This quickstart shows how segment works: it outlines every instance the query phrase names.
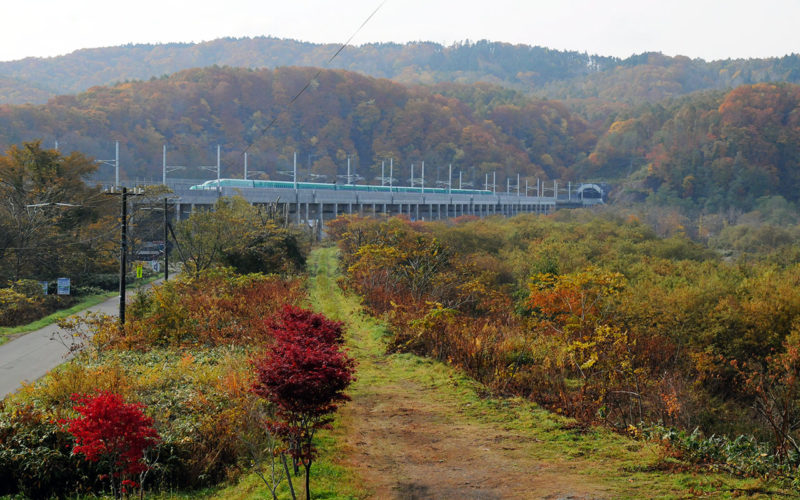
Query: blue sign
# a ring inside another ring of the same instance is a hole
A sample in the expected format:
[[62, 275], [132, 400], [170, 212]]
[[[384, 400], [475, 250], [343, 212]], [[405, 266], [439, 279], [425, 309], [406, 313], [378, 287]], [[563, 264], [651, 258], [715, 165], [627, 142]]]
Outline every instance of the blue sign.
[[58, 278], [57, 283], [57, 291], [58, 295], [70, 295], [70, 278]]

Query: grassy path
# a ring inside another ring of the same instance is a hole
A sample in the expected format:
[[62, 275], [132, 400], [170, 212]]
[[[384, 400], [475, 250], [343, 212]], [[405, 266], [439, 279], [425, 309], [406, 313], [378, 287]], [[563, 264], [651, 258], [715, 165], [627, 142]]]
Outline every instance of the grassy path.
[[520, 399], [498, 399], [482, 396], [481, 388], [448, 366], [411, 355], [385, 355], [384, 326], [363, 314], [357, 297], [344, 295], [337, 285], [336, 249], [315, 250], [310, 259], [312, 304], [318, 311], [346, 323], [351, 353], [358, 359], [358, 380], [350, 391], [354, 400], [342, 409], [340, 420], [332, 435], [333, 458], [358, 478], [347, 482], [360, 485], [357, 491], [350, 490], [347, 496], [408, 499], [415, 498], [491, 499], [496, 498], [683, 498], [701, 495], [720, 497], [760, 490], [760, 483], [744, 482], [724, 476], [662, 472], [655, 466], [660, 460], [658, 448], [599, 429], [579, 430], [568, 422]]

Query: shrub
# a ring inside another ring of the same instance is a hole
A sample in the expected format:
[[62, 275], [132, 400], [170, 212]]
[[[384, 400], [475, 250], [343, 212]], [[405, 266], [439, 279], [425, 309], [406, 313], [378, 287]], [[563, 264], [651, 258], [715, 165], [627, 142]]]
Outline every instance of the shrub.
[[119, 290], [119, 274], [115, 273], [97, 273], [95, 274], [88, 274], [81, 277], [76, 286], [97, 287], [109, 291]]
[[126, 493], [126, 486], [133, 487], [140, 486], [132, 479], [147, 471], [149, 467], [144, 461], [145, 450], [159, 441], [158, 433], [152, 426], [153, 420], [142, 413], [144, 406], [138, 403], [126, 403], [119, 395], [108, 392], [99, 392], [93, 396], [74, 394], [73, 399], [77, 404], [72, 408], [82, 416], [65, 421], [68, 430], [75, 438], [73, 454], [83, 454], [89, 462], [101, 463], [111, 487], [112, 494], [117, 498]]
[[273, 316], [284, 303], [297, 304], [306, 298], [300, 280], [285, 281], [276, 276], [251, 275], [237, 276], [229, 268], [207, 272], [198, 277], [189, 277], [173, 280], [136, 295], [129, 306], [125, 328], [121, 332], [112, 317], [99, 325], [84, 325], [79, 321], [68, 326], [75, 332], [89, 327], [100, 332], [92, 342], [105, 348], [117, 348], [146, 350], [156, 347], [239, 345], [269, 342], [271, 338], [263, 319]]
[[0, 495], [20, 493], [29, 498], [38, 499], [46, 499], [54, 496], [62, 497], [75, 492], [86, 491], [87, 485], [86, 476], [92, 474], [92, 467], [79, 457], [70, 454], [74, 441], [71, 435], [30, 405], [23, 405], [15, 408], [14, 413], [4, 413], [0, 418]]
[[0, 290], [0, 325], [5, 326], [14, 326], [21, 323], [24, 319], [30, 315], [30, 311], [36, 308], [41, 304], [41, 300], [38, 302], [22, 293], [16, 291], [11, 288], [4, 288]]
[[[285, 281], [273, 276], [237, 276], [226, 270], [213, 270], [196, 279], [177, 279], [149, 294], [142, 294], [130, 305], [131, 320], [121, 333], [115, 319], [96, 315], [70, 321], [68, 339], [79, 339], [75, 349], [83, 354], [6, 399], [6, 409], [0, 408], [0, 490], [6, 486], [10, 494], [17, 493], [21, 471], [7, 466], [10, 460], [28, 464], [28, 473], [59, 479], [41, 496], [63, 496], [73, 493], [97, 493], [108, 488], [108, 477], [101, 483], [97, 477], [108, 472], [110, 463], [86, 461], [83, 454], [69, 455], [75, 440], [52, 421], [75, 418], [73, 394], [115, 393], [125, 400], [144, 403], [162, 440], [148, 449], [147, 485], [165, 490], [207, 487], [236, 476], [248, 465], [248, 444], [262, 445], [258, 439], [245, 442], [243, 436], [256, 436], [262, 422], [248, 417], [271, 405], [251, 392], [254, 376], [252, 365], [247, 362], [255, 350], [273, 343], [273, 323], [263, 320], [276, 314], [285, 303], [298, 304], [306, 298], [300, 281]], [[29, 422], [23, 431], [11, 431], [2, 422], [19, 423], [19, 417]], [[24, 446], [12, 446], [6, 436], [16, 434], [28, 436]], [[40, 448], [36, 462], [21, 458], [22, 452]], [[41, 408], [36, 419], [25, 417], [20, 408]], [[60, 479], [64, 457], [74, 475]], [[302, 320], [314, 325], [316, 316], [311, 313]], [[328, 338], [341, 338], [341, 331], [334, 328]], [[55, 432], [62, 441], [41, 438]], [[26, 487], [32, 488], [38, 483], [26, 480]]]
[[107, 292], [104, 289], [96, 286], [78, 286], [73, 288], [73, 293], [75, 296], [84, 297], [94, 295], [99, 295]]
[[67, 296], [49, 295], [43, 295], [43, 291], [39, 282], [32, 280], [21, 280], [12, 283], [10, 287], [0, 289], [0, 326], [14, 326], [23, 325], [39, 319], [55, 311], [72, 306], [77, 300], [74, 295]]
[[800, 480], [800, 454], [792, 453], [782, 458], [773, 447], [759, 441], [750, 435], [739, 435], [732, 439], [726, 436], [714, 435], [706, 436], [697, 428], [689, 432], [654, 425], [650, 426], [631, 427], [630, 431], [637, 437], [660, 442], [664, 447], [664, 455], [715, 471], [723, 471], [741, 476], [769, 479], [777, 479], [782, 483], [797, 489]]

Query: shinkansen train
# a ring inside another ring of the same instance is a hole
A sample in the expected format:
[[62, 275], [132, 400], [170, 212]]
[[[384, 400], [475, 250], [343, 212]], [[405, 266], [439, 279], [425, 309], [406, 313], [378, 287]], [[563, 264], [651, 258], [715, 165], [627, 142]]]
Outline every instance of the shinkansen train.
[[[190, 187], [191, 190], [216, 190], [218, 186], [234, 188], [268, 188], [293, 189], [296, 185], [290, 181], [258, 180], [232, 179], [214, 179]], [[423, 187], [395, 186], [360, 185], [306, 182], [297, 182], [297, 189], [335, 190], [378, 192], [422, 193]], [[449, 194], [474, 195], [489, 195], [494, 194], [489, 190], [465, 189], [451, 189]], [[448, 190], [444, 188], [431, 188], [425, 187], [424, 192], [429, 193], [448, 194]]]

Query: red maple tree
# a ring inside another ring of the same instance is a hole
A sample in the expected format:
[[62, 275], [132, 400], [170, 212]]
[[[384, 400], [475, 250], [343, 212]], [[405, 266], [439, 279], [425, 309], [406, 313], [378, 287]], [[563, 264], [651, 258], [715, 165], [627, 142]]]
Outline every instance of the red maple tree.
[[74, 454], [83, 454], [89, 462], [105, 462], [110, 470], [106, 476], [111, 484], [112, 494], [116, 497], [123, 493], [126, 486], [136, 487], [139, 485], [131, 478], [149, 469], [143, 460], [145, 450], [159, 441], [159, 436], [153, 425], [153, 420], [143, 413], [144, 405], [137, 403], [126, 403], [120, 395], [110, 392], [102, 391], [92, 395], [73, 394], [72, 399], [76, 404], [73, 409], [82, 416], [74, 419], [66, 420], [67, 430], [75, 437]]
[[280, 342], [298, 343], [317, 342], [341, 345], [343, 341], [342, 323], [331, 320], [325, 316], [287, 303], [278, 316], [268, 323], [271, 335]]
[[[263, 358], [255, 361], [256, 379], [252, 390], [275, 405], [276, 420], [267, 423], [268, 429], [283, 438], [287, 446], [287, 451], [294, 461], [302, 463], [305, 469], [306, 498], [310, 499], [309, 481], [311, 464], [317, 454], [313, 441], [314, 433], [328, 424], [340, 404], [350, 399], [344, 392], [354, 379], [355, 361], [342, 350], [342, 325], [319, 314], [292, 306], [286, 306], [278, 319], [272, 322], [270, 326], [276, 341]], [[291, 479], [287, 471], [287, 477], [291, 485]]]

